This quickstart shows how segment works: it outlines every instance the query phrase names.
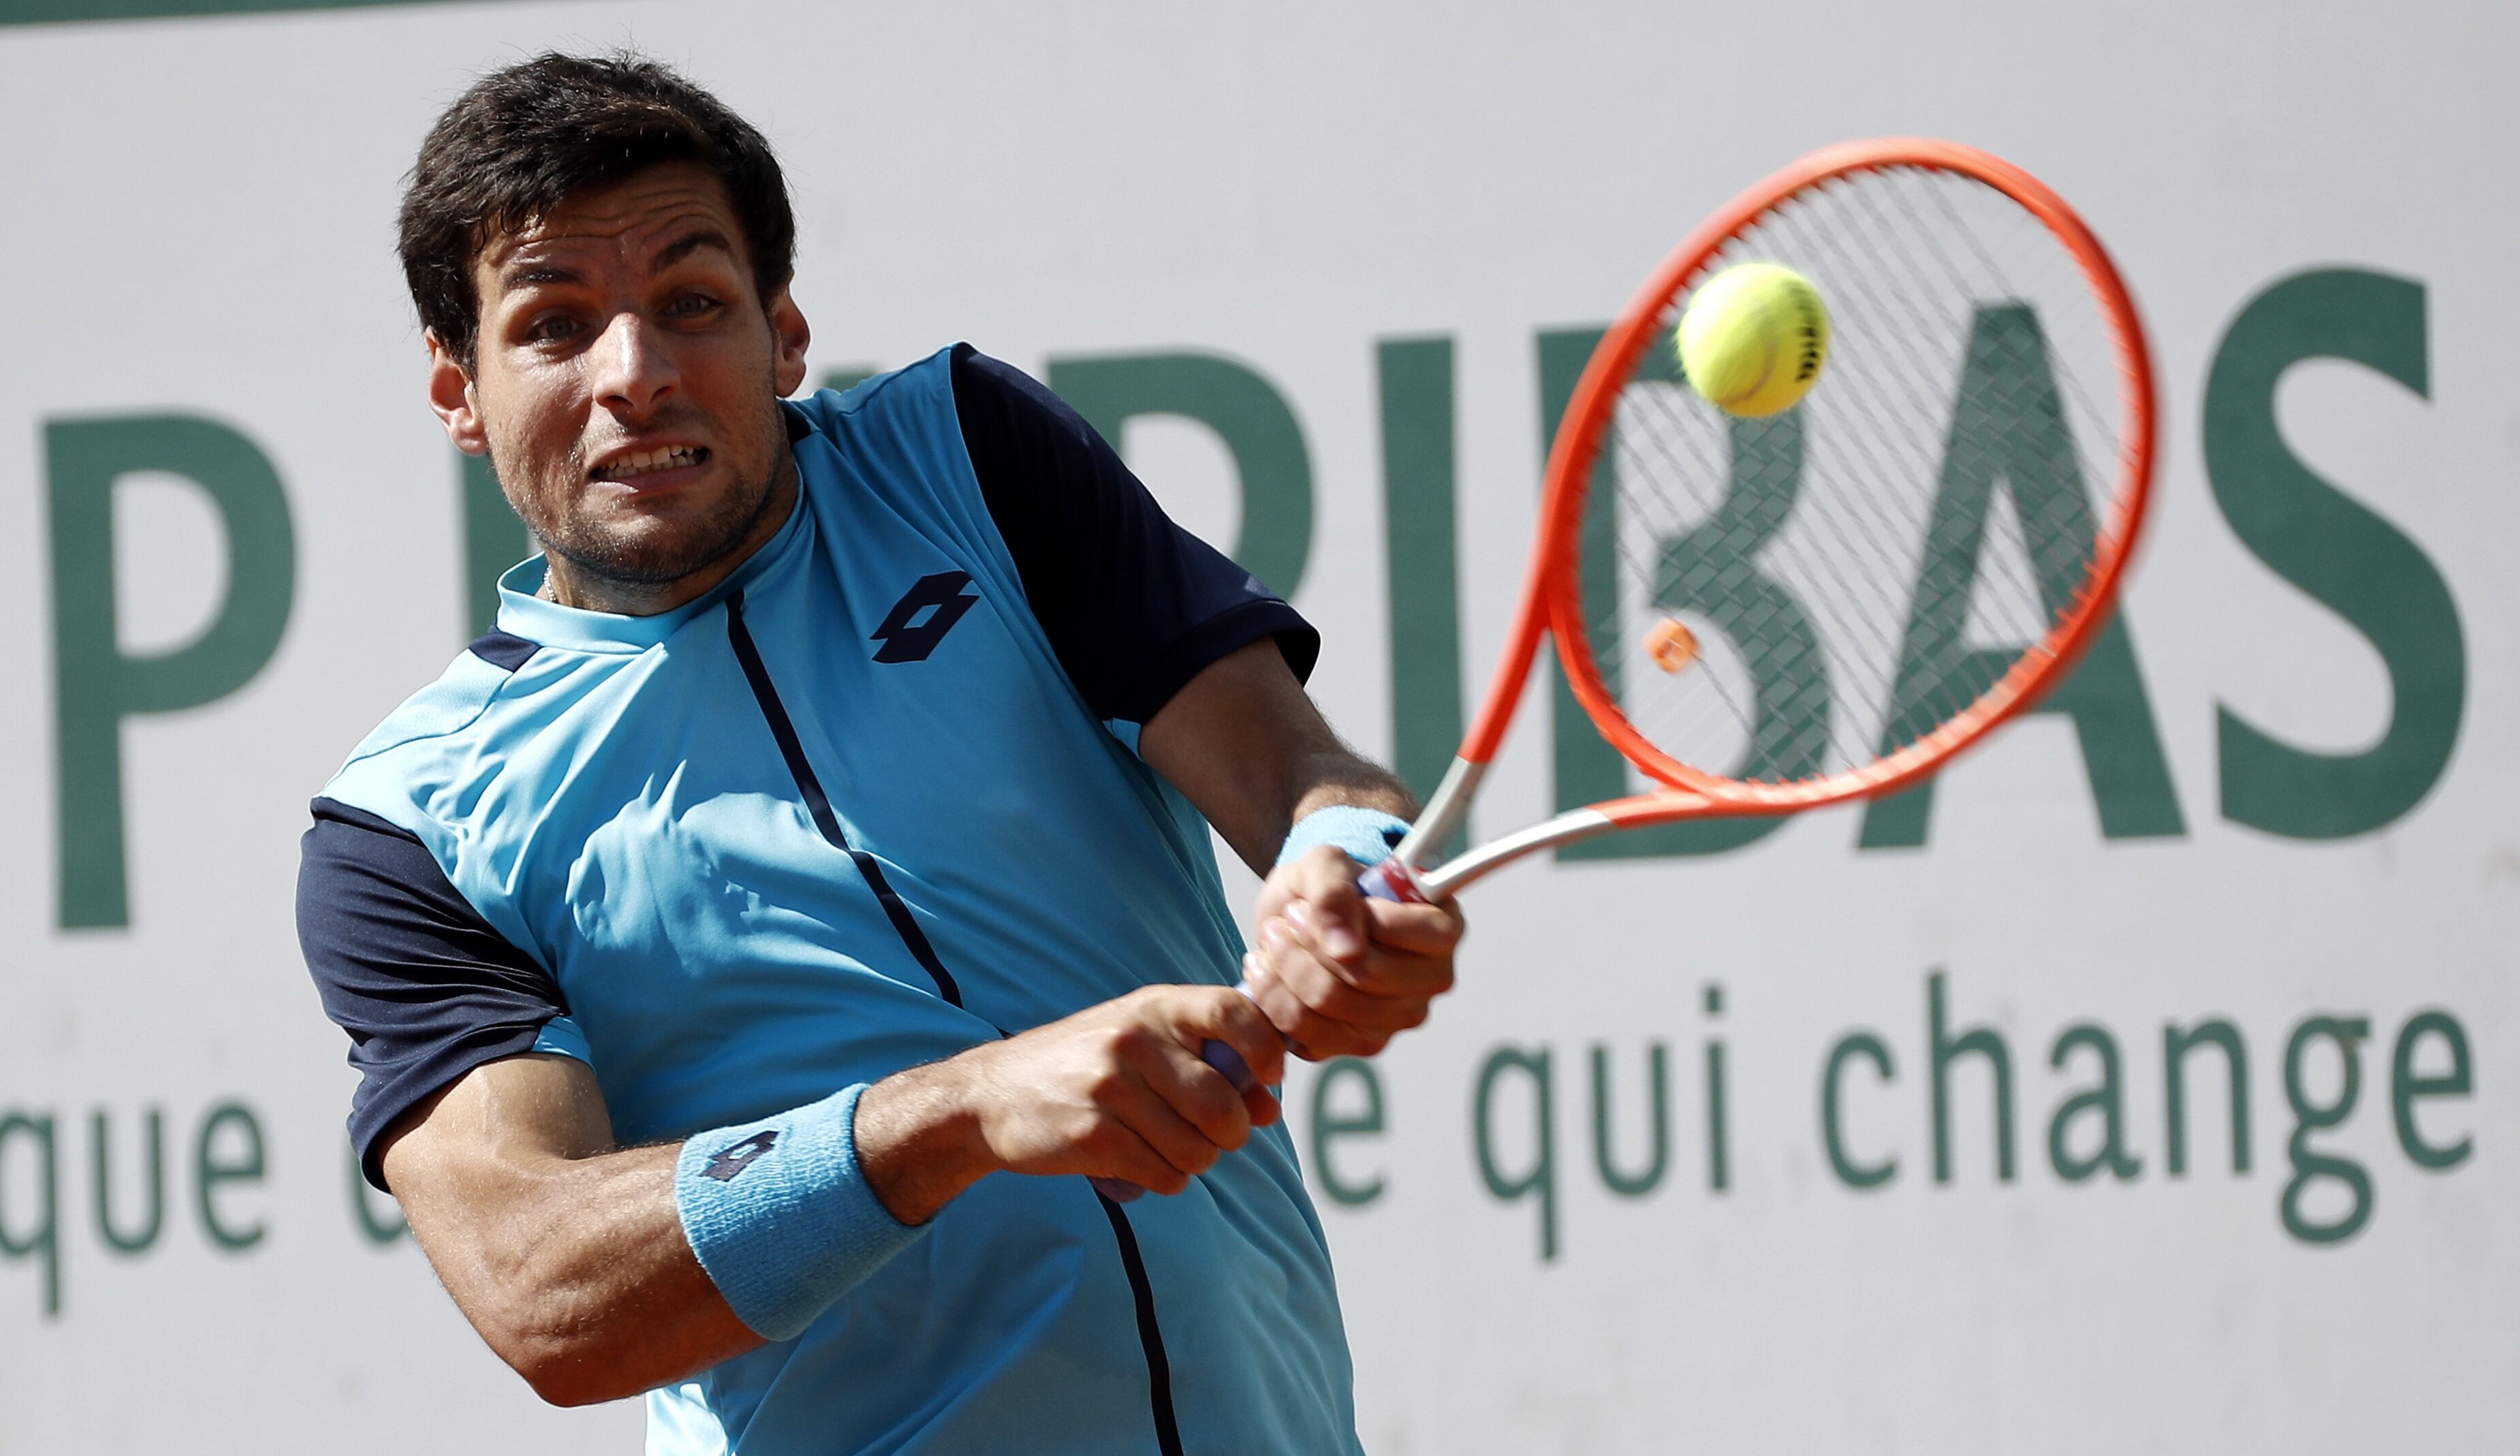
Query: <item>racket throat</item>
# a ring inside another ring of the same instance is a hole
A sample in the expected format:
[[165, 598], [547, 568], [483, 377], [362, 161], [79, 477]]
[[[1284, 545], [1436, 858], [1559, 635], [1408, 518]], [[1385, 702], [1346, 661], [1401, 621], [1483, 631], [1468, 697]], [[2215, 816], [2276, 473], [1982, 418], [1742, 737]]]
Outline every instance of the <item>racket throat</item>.
[[1429, 900], [1448, 900], [1477, 880], [1514, 860], [1541, 850], [1595, 837], [1617, 827], [1613, 820], [1598, 810], [1590, 808], [1567, 812], [1476, 848], [1438, 867], [1415, 871], [1417, 883]]
[[1414, 870], [1422, 868], [1439, 846], [1449, 841], [1466, 818], [1467, 810], [1488, 766], [1457, 757], [1451, 764], [1430, 800], [1394, 850], [1393, 857]]
[[1617, 827], [1611, 818], [1593, 807], [1570, 811], [1469, 851], [1439, 866], [1427, 867], [1427, 860], [1461, 828], [1488, 765], [1456, 757], [1427, 805], [1393, 853], [1388, 873], [1406, 879], [1426, 901], [1446, 901], [1474, 881], [1531, 853], [1599, 835]]

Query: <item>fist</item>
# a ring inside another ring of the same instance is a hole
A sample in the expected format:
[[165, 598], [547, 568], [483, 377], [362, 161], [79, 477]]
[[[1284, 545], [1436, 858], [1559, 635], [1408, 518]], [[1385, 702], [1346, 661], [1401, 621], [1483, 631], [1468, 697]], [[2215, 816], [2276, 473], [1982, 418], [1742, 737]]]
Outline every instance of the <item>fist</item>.
[[1177, 1193], [1224, 1153], [1243, 1146], [1254, 1127], [1275, 1122], [1280, 1109], [1264, 1084], [1238, 1090], [1197, 1054], [1210, 1038], [1231, 1044], [1253, 1070], [1273, 1082], [1282, 1078], [1280, 1041], [1246, 998], [1220, 987], [1159, 986], [1142, 990], [953, 1059], [969, 1064], [965, 1100], [994, 1167], [1036, 1175], [1075, 1173], [1117, 1179], [1161, 1193]]
[[1406, 904], [1368, 898], [1356, 884], [1362, 867], [1335, 847], [1319, 846], [1268, 875], [1258, 902], [1253, 949], [1246, 957], [1242, 973], [1248, 993], [1299, 1056], [1313, 1060], [1378, 1053], [1394, 1035], [1425, 1021], [1433, 998], [1454, 985], [1454, 954], [1465, 924], [1454, 904]]

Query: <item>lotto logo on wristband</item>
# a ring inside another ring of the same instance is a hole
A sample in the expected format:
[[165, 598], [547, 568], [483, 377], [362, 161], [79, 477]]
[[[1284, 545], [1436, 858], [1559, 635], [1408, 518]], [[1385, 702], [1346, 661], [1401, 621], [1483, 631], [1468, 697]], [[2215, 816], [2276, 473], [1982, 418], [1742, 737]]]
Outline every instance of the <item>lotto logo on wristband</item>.
[[780, 1134], [774, 1129], [756, 1133], [716, 1153], [700, 1171], [703, 1176], [722, 1182], [731, 1181], [773, 1147]]

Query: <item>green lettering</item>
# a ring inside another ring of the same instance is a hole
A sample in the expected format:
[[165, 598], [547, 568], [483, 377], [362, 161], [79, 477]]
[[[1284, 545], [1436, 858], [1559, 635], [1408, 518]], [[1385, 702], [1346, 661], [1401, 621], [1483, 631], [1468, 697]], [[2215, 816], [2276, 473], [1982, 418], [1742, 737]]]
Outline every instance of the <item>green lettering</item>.
[[350, 1145], [347, 1154], [349, 1198], [355, 1226], [369, 1243], [382, 1246], [396, 1245], [408, 1236], [408, 1222], [389, 1199], [388, 1207], [394, 1210], [389, 1215], [380, 1216], [374, 1210], [371, 1191], [355, 1145]]
[[[46, 421], [45, 435], [53, 573], [60, 877], [58, 915], [62, 928], [120, 927], [129, 924], [119, 728], [124, 716], [172, 712], [207, 704], [244, 686], [276, 652], [288, 621], [293, 587], [293, 534], [282, 483], [267, 458], [250, 440], [227, 425], [192, 416], [143, 416]], [[115, 482], [144, 470], [181, 475], [203, 490], [225, 525], [228, 592], [207, 625], [190, 643], [162, 652], [125, 656], [117, 631], [114, 552]]]
[[1894, 1079], [1894, 1065], [1889, 1048], [1878, 1037], [1860, 1031], [1841, 1037], [1832, 1047], [1824, 1063], [1821, 1094], [1822, 1143], [1835, 1176], [1854, 1189], [1869, 1189], [1889, 1182], [1899, 1167], [1896, 1157], [1885, 1155], [1880, 1162], [1870, 1165], [1858, 1164], [1844, 1146], [1840, 1088], [1843, 1069], [1850, 1060], [1859, 1056], [1868, 1059], [1884, 1083]]
[[[2357, 1106], [2360, 1087], [2359, 1042], [2369, 1034], [2367, 1019], [2318, 1016], [2307, 1019], [2296, 1027], [2287, 1044], [2284, 1067], [2285, 1095], [2297, 1121], [2287, 1146], [2293, 1172], [2278, 1202], [2282, 1224], [2293, 1237], [2314, 1244], [2337, 1243], [2355, 1236], [2366, 1225], [2374, 1205], [2374, 1190], [2366, 1169], [2351, 1160], [2316, 1151], [2310, 1146], [2311, 1133], [2342, 1125]], [[2308, 1050], [2320, 1039], [2333, 1042], [2343, 1063], [2339, 1089], [2333, 1101], [2323, 1105], [2314, 1102], [2306, 1084], [2305, 1068]], [[2302, 1210], [2302, 1196], [2320, 1178], [2333, 1178], [2348, 1193], [2348, 1209], [2328, 1222], [2316, 1222]]]
[[[1381, 341], [1376, 348], [1382, 437], [1394, 770], [1422, 802], [1448, 770], [1464, 729], [1459, 616], [1454, 347], [1450, 337]], [[1463, 831], [1440, 853], [1459, 854], [1467, 841]]]
[[[264, 1140], [258, 1119], [245, 1106], [234, 1102], [217, 1105], [206, 1114], [196, 1141], [196, 1209], [206, 1236], [220, 1249], [233, 1252], [248, 1250], [263, 1240], [268, 1229], [259, 1222], [241, 1228], [232, 1227], [221, 1215], [217, 1198], [222, 1185], [233, 1182], [260, 1183], [266, 1175]], [[238, 1146], [231, 1156], [220, 1156], [220, 1131], [234, 1127]]]
[[2277, 426], [2274, 399], [2279, 380], [2296, 363], [2327, 357], [2360, 364], [2428, 399], [2425, 293], [2420, 282], [2339, 268], [2299, 274], [2272, 284], [2241, 309], [2215, 353], [2203, 408], [2204, 458], [2214, 497], [2235, 536], [2272, 570], [2351, 624], [2378, 652], [2392, 684], [2389, 727], [2374, 746], [2341, 753], [2294, 746], [2217, 705], [2222, 812], [2227, 818], [2274, 834], [2312, 840], [2337, 839], [2377, 830], [2408, 813], [2438, 782], [2449, 763], [2462, 716], [2465, 680], [2463, 637], [2457, 609], [2444, 578], [2418, 546], [2385, 519], [2318, 475], [2291, 453]]
[[1249, 366], [1215, 355], [1180, 353], [1056, 359], [1049, 366], [1047, 383], [1116, 449], [1123, 449], [1126, 421], [1142, 415], [1175, 415], [1204, 425], [1218, 436], [1235, 462], [1241, 488], [1241, 525], [1231, 555], [1244, 569], [1289, 599], [1300, 588], [1311, 543], [1313, 520], [1312, 478], [1307, 448], [1296, 417], [1280, 390]]
[[[1341, 1057], [1325, 1064], [1312, 1088], [1310, 1128], [1311, 1166], [1326, 1194], [1336, 1204], [1362, 1208], [1377, 1200], [1385, 1190], [1385, 1179], [1378, 1174], [1366, 1183], [1351, 1182], [1340, 1174], [1332, 1158], [1332, 1142], [1345, 1137], [1379, 1136], [1386, 1130], [1382, 1087], [1372, 1064], [1360, 1058]], [[1337, 1084], [1351, 1081], [1359, 1085], [1362, 1104], [1355, 1112], [1337, 1112], [1330, 1105]]]
[[2251, 1169], [2251, 1139], [2245, 1041], [2232, 1022], [2218, 1018], [2201, 1023], [2190, 1031], [2165, 1024], [2164, 1042], [2168, 1173], [2182, 1177], [2187, 1170], [2187, 1136], [2185, 1062], [2193, 1047], [2211, 1042], [2222, 1050], [2228, 1073], [2230, 1155], [2233, 1173], [2246, 1174]]
[[[1949, 439], [1879, 751], [1885, 755], [1917, 739], [1987, 690], [2018, 659], [2022, 646], [1975, 650], [1965, 645], [1969, 612], [1983, 570], [1988, 519], [1999, 481], [2007, 486], [2044, 611], [2052, 622], [2070, 607], [2094, 550], [2095, 532], [2087, 489], [2040, 324], [2031, 307], [2017, 304], [1979, 309], [1958, 383]], [[2074, 724], [2105, 838], [2181, 836], [2183, 822], [2123, 614], [2104, 628], [2070, 676], [2028, 711], [2065, 714]], [[1934, 784], [1932, 780], [1868, 805], [1859, 840], [1862, 848], [1918, 847], [1925, 841]]]
[[136, 1232], [126, 1233], [116, 1228], [112, 1216], [111, 1128], [107, 1112], [102, 1107], [92, 1112], [91, 1125], [95, 1220], [101, 1236], [110, 1249], [120, 1255], [139, 1255], [154, 1245], [162, 1229], [164, 1208], [163, 1119], [160, 1109], [150, 1108], [145, 1119], [146, 1135], [147, 1212]]
[[459, 455], [461, 465], [460, 488], [464, 545], [465, 595], [468, 642], [495, 629], [498, 609], [498, 580], [505, 571], [532, 554], [536, 549], [526, 529], [508, 501], [488, 456]]
[[1669, 1126], [1666, 1047], [1657, 1040], [1647, 1046], [1647, 1096], [1650, 1150], [1642, 1172], [1631, 1174], [1618, 1169], [1614, 1155], [1607, 1046], [1597, 1043], [1591, 1050], [1591, 1087], [1593, 1098], [1593, 1149], [1597, 1170], [1605, 1186], [1619, 1196], [1634, 1198], [1647, 1194], [1664, 1178], [1669, 1157]]
[[[2473, 1137], [2464, 1137], [2450, 1145], [2437, 1145], [2424, 1138], [2414, 1117], [2418, 1098], [2469, 1096], [2474, 1089], [2467, 1037], [2459, 1022], [2447, 1011], [2427, 1011], [2410, 1018], [2397, 1037], [2393, 1059], [2392, 1104], [2397, 1134], [2403, 1150], [2418, 1167], [2436, 1170], [2451, 1169], [2465, 1161], [2473, 1151]], [[2440, 1075], [2419, 1074], [2414, 1070], [2418, 1044], [2427, 1036], [2443, 1041], [2450, 1064]]]
[[1931, 1103], [1936, 1182], [1952, 1182], [1949, 1078], [1951, 1064], [1966, 1053], [1985, 1057], [1993, 1078], [1997, 1166], [1999, 1181], [2009, 1182], [2014, 1178], [2014, 1128], [2011, 1075], [2007, 1046], [1995, 1029], [1980, 1026], [1955, 1037], [1948, 1031], [1945, 973], [1937, 969], [1928, 976], [1928, 1026], [1931, 1056]]
[[[47, 1319], [58, 1317], [62, 1306], [62, 1276], [58, 1231], [58, 1175], [54, 1118], [48, 1114], [30, 1115], [14, 1111], [0, 1121], [0, 1256], [14, 1261], [36, 1257], [42, 1263], [42, 1308]], [[22, 1231], [12, 1217], [7, 1197], [7, 1153], [13, 1142], [23, 1138], [34, 1152], [39, 1216], [32, 1226]]]
[[[1479, 1068], [1473, 1104], [1473, 1140], [1481, 1178], [1490, 1195], [1507, 1204], [1533, 1197], [1538, 1203], [1540, 1258], [1545, 1262], [1554, 1259], [1557, 1250], [1555, 1188], [1553, 1172], [1552, 1095], [1550, 1053], [1547, 1048], [1525, 1049], [1508, 1046], [1494, 1049]], [[1527, 1076], [1531, 1083], [1534, 1148], [1529, 1169], [1515, 1175], [1501, 1170], [1492, 1136], [1492, 1104], [1495, 1087], [1508, 1074]]]
[[312, 11], [419, 3], [418, 0], [9, 0], [0, 7], [0, 25], [93, 22], [118, 20]]
[[1705, 1045], [1706, 1115], [1708, 1145], [1708, 1185], [1711, 1191], [1722, 1192], [1729, 1188], [1729, 1145], [1724, 1043], [1711, 1037]]
[[[2051, 1048], [2050, 1067], [2061, 1071], [2069, 1055], [2078, 1047], [2089, 1047], [2099, 1059], [2101, 1082], [2065, 1100], [2054, 1114], [2048, 1136], [2051, 1167], [2066, 1182], [2084, 1182], [2105, 1168], [2118, 1180], [2134, 1178], [2140, 1169], [2140, 1161], [2125, 1151], [2120, 1048], [2105, 1028], [2090, 1022], [2070, 1027], [2059, 1036]], [[2071, 1152], [2072, 1128], [2077, 1120], [2096, 1116], [2101, 1122], [2100, 1147], [2087, 1157]]]
[[[1730, 421], [1731, 478], [1710, 519], [1658, 546], [1654, 595], [1658, 605], [1700, 612], [1742, 648], [1753, 684], [1752, 743], [1736, 776], [1794, 779], [1818, 772], [1829, 712], [1829, 690], [1816, 633], [1792, 595], [1754, 568], [1754, 557], [1789, 515], [1799, 487], [1802, 459], [1802, 416], [1792, 411], [1779, 417]], [[1551, 663], [1556, 804], [1561, 811], [1632, 793], [1627, 762], [1598, 734], [1553, 658]], [[1748, 845], [1782, 826], [1778, 817], [1732, 817], [1684, 821], [1560, 846], [1553, 853], [1562, 860], [1627, 859], [1720, 853]], [[1578, 551], [1586, 602], [1616, 603], [1620, 529], [1614, 443], [1605, 439], [1588, 495]], [[1537, 339], [1545, 455], [1602, 330], [1545, 331]], [[1646, 349], [1629, 387], [1683, 388], [1675, 350], [1659, 342]], [[1598, 656], [1604, 685], [1617, 694], [1622, 671], [1614, 651]], [[1592, 624], [1604, 643], [1625, 640], [1625, 622]]]

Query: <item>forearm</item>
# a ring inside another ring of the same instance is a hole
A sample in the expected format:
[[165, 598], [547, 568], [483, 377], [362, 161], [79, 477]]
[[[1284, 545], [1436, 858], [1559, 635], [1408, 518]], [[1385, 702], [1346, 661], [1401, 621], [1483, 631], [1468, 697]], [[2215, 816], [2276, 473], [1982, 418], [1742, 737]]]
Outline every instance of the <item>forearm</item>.
[[458, 1221], [424, 1206], [412, 1209], [412, 1226], [441, 1278], [485, 1341], [548, 1401], [576, 1405], [625, 1396], [712, 1365], [762, 1343], [732, 1311], [695, 1255], [678, 1216], [674, 1183], [677, 1147], [639, 1147], [575, 1159], [532, 1158], [477, 1173], [463, 1195], [475, 1216]]
[[1320, 809], [1344, 805], [1375, 810], [1405, 818], [1413, 817], [1420, 806], [1396, 775], [1339, 743], [1328, 748], [1300, 754], [1286, 768], [1291, 799], [1286, 811], [1287, 825]]
[[1284, 752], [1271, 769], [1246, 775], [1236, 807], [1208, 816], [1236, 853], [1256, 873], [1266, 874], [1275, 864], [1288, 829], [1303, 817], [1320, 810], [1343, 805], [1382, 812], [1407, 820], [1416, 815], [1418, 803], [1396, 776], [1326, 734], [1325, 741]]
[[1244, 862], [1263, 875], [1274, 866], [1288, 828], [1304, 816], [1333, 805], [1351, 805], [1410, 818], [1417, 811], [1415, 800], [1396, 776], [1345, 746], [1320, 716], [1270, 641], [1245, 646], [1208, 666], [1145, 726], [1140, 742], [1141, 755], [1190, 798]]
[[870, 1086], [860, 1099], [857, 1118], [858, 1152], [869, 1187], [887, 1210], [904, 1224], [924, 1224], [970, 1185], [1001, 1166], [989, 1147], [971, 1104], [972, 1063], [985, 1047], [897, 1074]]
[[452, 1296], [489, 1346], [550, 1401], [569, 1405], [619, 1397], [705, 1368], [771, 1339], [788, 1339], [917, 1235], [882, 1210], [859, 1174], [849, 1133], [858, 1087], [755, 1123], [703, 1130], [676, 1146], [618, 1147], [592, 1072], [565, 1056], [524, 1055], [485, 1063], [417, 1109], [389, 1135], [381, 1159], [416, 1236]]

